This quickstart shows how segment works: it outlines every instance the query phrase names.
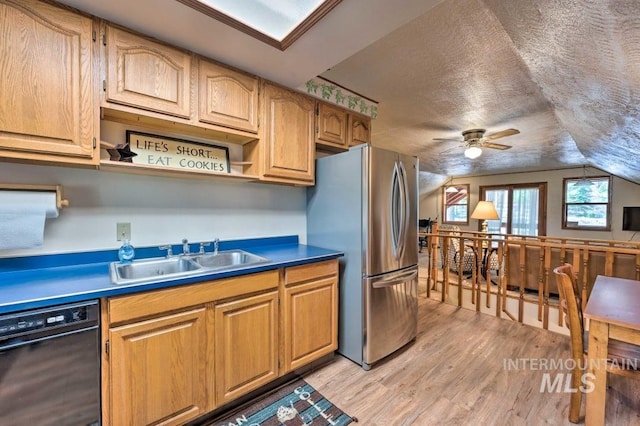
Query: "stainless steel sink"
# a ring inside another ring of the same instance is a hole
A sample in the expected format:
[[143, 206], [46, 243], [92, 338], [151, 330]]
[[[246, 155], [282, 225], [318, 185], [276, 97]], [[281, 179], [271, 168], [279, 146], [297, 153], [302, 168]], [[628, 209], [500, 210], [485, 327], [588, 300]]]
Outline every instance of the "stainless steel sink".
[[155, 281], [159, 279], [171, 278], [181, 276], [187, 276], [202, 269], [200, 265], [194, 262], [191, 258], [180, 256], [181, 257], [161, 258], [156, 258], [152, 259], [135, 261], [128, 264], [124, 264], [117, 262], [111, 263], [111, 277], [113, 283], [120, 284], [124, 284]]
[[225, 269], [232, 269], [267, 262], [266, 258], [241, 250], [229, 250], [216, 253], [210, 253], [171, 257], [136, 260], [128, 264], [124, 264], [117, 262], [111, 262], [110, 267], [111, 281], [118, 285], [140, 283], [149, 283], [174, 278], [195, 276]]
[[226, 251], [219, 251], [217, 254], [211, 253], [193, 256], [194, 261], [205, 268], [215, 270], [225, 268], [250, 265], [260, 263], [269, 262], [266, 258], [252, 254], [242, 250], [230, 250]]

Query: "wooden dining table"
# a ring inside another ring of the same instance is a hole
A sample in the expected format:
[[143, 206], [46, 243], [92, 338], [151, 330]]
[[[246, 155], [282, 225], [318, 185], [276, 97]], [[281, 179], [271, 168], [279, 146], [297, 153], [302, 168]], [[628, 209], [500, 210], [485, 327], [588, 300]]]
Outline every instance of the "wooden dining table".
[[607, 382], [606, 362], [609, 338], [634, 344], [640, 346], [640, 281], [599, 275], [596, 278], [583, 315], [590, 320], [589, 335], [587, 373], [592, 374], [594, 389], [586, 394], [586, 408], [585, 425], [605, 425], [605, 409]]

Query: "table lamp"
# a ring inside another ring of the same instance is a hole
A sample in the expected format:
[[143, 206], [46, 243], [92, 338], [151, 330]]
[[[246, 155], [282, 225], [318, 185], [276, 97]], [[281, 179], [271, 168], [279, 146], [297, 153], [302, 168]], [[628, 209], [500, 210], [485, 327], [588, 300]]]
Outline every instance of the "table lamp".
[[474, 210], [471, 216], [472, 219], [482, 220], [482, 227], [481, 232], [486, 233], [488, 232], [488, 224], [487, 220], [498, 220], [500, 219], [493, 202], [489, 201], [479, 201]]

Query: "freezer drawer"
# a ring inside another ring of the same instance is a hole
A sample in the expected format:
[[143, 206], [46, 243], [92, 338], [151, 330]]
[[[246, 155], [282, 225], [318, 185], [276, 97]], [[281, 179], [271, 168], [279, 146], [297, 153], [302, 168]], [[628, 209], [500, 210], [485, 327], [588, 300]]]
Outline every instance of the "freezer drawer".
[[405, 269], [373, 277], [365, 278], [364, 283], [364, 332], [363, 367], [367, 369], [375, 362], [392, 353], [414, 339], [417, 333], [418, 307], [417, 297], [418, 275], [418, 266], [412, 266]]

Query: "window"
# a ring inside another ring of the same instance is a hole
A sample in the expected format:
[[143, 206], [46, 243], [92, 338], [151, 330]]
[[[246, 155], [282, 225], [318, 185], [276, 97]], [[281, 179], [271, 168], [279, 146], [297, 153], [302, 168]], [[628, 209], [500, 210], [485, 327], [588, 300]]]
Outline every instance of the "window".
[[488, 233], [495, 233], [536, 236], [541, 235], [546, 235], [546, 183], [529, 183], [520, 184], [480, 187], [480, 199], [493, 202], [500, 218], [500, 220], [488, 220]]
[[283, 51], [287, 48], [343, 0], [281, 0], [277, 1], [269, 0], [176, 0], [202, 13]]
[[572, 229], [595, 230], [609, 231], [611, 223], [610, 217], [611, 191], [611, 178], [608, 176], [600, 176], [585, 178], [584, 176], [580, 178], [565, 178], [563, 184], [563, 229]]
[[442, 223], [447, 224], [468, 225], [469, 221], [468, 196], [469, 192], [469, 184], [460, 184], [458, 185], [449, 185], [443, 187], [443, 219]]

